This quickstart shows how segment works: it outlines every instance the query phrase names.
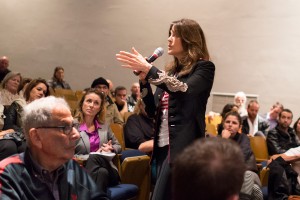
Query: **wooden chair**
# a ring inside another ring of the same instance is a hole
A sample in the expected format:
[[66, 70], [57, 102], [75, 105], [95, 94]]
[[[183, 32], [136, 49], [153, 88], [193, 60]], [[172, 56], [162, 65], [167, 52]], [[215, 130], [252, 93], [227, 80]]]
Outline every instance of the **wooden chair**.
[[66, 89], [62, 89], [59, 88], [55, 89], [54, 90], [54, 96], [61, 97], [65, 97], [63, 96], [70, 95], [68, 96], [72, 95], [75, 96], [75, 94], [73, 90]]
[[129, 116], [130, 116], [134, 113], [132, 112], [125, 112], [123, 118], [125, 124], [127, 120]]
[[269, 159], [269, 155], [266, 141], [265, 137], [259, 136], [255, 136], [253, 137], [251, 136], [249, 137], [250, 141], [250, 145], [254, 155], [256, 159], [256, 162], [261, 163], [259, 162], [267, 161]]
[[115, 136], [118, 140], [121, 145], [123, 151], [125, 148], [125, 142], [123, 130], [123, 125], [115, 123], [111, 123], [110, 126], [110, 127], [112, 130]]
[[210, 119], [208, 118], [209, 125], [210, 124], [214, 124], [216, 126], [222, 122], [222, 116], [220, 115], [216, 115], [212, 118], [214, 119]]
[[84, 91], [80, 90], [76, 90], [78, 91], [75, 91], [75, 95], [79, 101], [80, 101], [84, 94]]
[[121, 177], [121, 182], [127, 184], [133, 184], [138, 186], [139, 187], [139, 191], [136, 199], [139, 200], [144, 200], [149, 199], [150, 193], [151, 182], [150, 167], [150, 157], [146, 155], [142, 155], [144, 156], [140, 156], [128, 157], [124, 159], [121, 165], [120, 175]]
[[218, 132], [217, 134], [217, 129], [216, 125], [212, 124], [208, 124], [210, 123], [206, 124], [206, 133], [210, 135], [217, 136]]

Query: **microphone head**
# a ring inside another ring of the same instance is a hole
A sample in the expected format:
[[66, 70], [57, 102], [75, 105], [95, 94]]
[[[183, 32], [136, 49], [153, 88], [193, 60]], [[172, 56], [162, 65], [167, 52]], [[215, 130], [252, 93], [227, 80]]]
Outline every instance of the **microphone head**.
[[162, 47], [158, 47], [157, 50], [156, 48], [153, 54], [157, 55], [157, 57], [159, 57], [163, 55], [164, 51]]

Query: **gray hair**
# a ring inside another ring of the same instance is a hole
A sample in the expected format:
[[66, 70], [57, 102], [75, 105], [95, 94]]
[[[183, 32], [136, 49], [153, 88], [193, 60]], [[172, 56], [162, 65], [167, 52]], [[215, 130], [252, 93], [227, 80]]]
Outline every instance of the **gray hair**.
[[66, 101], [62, 98], [58, 98], [53, 96], [49, 96], [44, 98], [38, 99], [30, 103], [24, 107], [23, 118], [23, 126], [26, 139], [28, 140], [28, 134], [30, 129], [42, 126], [48, 125], [53, 121], [52, 114], [53, 110], [56, 109], [62, 108], [66, 108], [70, 110], [70, 108]]

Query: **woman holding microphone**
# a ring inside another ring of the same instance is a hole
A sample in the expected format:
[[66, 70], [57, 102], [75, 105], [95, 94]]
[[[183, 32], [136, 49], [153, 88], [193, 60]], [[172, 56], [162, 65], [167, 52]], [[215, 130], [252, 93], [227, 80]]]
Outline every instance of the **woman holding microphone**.
[[[210, 57], [207, 48], [204, 34], [200, 26], [196, 21], [189, 19], [183, 19], [172, 22], [169, 29], [168, 46], [168, 54], [173, 56], [174, 60], [164, 70], [160, 70], [147, 61], [134, 47], [131, 52], [120, 51], [116, 56], [119, 61], [123, 63], [122, 66], [140, 72], [139, 76], [141, 89], [141, 95], [146, 106], [146, 111], [149, 117], [155, 117], [155, 129], [153, 159], [155, 159], [157, 164], [157, 180], [152, 198], [156, 200], [166, 200], [171, 199], [170, 168], [177, 155], [186, 147], [192, 144], [192, 142], [198, 138], [205, 136], [205, 114], [207, 101], [213, 84], [215, 68], [214, 64], [209, 61]], [[158, 86], [153, 96], [150, 84]]]

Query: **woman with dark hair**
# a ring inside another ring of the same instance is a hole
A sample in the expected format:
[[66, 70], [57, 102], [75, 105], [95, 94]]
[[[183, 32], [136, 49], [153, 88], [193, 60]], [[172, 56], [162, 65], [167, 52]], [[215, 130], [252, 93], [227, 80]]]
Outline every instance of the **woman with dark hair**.
[[[159, 69], [150, 63], [134, 48], [132, 48], [132, 53], [121, 51], [116, 56], [119, 61], [123, 63], [123, 67], [140, 72], [139, 75], [141, 90], [141, 95], [146, 106], [146, 111], [149, 117], [153, 117], [156, 121], [154, 137], [154, 144], [153, 159], [156, 159], [158, 176], [152, 199], [171, 199], [170, 178], [171, 172], [170, 168], [173, 161], [181, 151], [195, 140], [205, 136], [205, 114], [207, 101], [213, 84], [215, 68], [214, 64], [209, 61], [210, 57], [208, 51], [204, 34], [200, 26], [196, 21], [189, 19], [182, 19], [177, 21], [172, 22], [169, 29], [168, 46], [168, 54], [173, 56], [174, 60], [167, 66], [165, 71]], [[153, 95], [150, 83], [158, 87], [154, 95]]]
[[105, 124], [105, 98], [104, 94], [97, 91], [97, 89], [88, 89], [80, 100], [78, 108], [79, 108], [78, 112], [75, 117], [78, 121], [80, 125], [79, 127], [80, 137], [81, 137], [77, 144], [75, 151], [75, 154], [80, 155], [89, 155], [85, 167], [91, 176], [98, 186], [103, 192], [107, 192], [107, 187], [117, 185], [119, 182], [119, 175], [116, 166], [110, 161], [102, 155], [90, 154], [93, 153], [106, 153], [110, 154], [113, 153], [117, 154], [121, 152], [121, 146], [108, 124]]
[[53, 89], [59, 88], [64, 89], [71, 89], [70, 85], [64, 80], [64, 68], [62, 66], [58, 66], [54, 69], [54, 73], [52, 78], [48, 82], [49, 86]]
[[39, 78], [31, 81], [27, 86], [24, 93], [24, 99], [18, 99], [13, 102], [7, 109], [5, 113], [6, 119], [5, 117], [3, 130], [13, 129], [15, 131], [12, 135], [8, 134], [3, 137], [4, 139], [0, 140], [0, 160], [5, 158], [16, 153], [19, 153], [25, 150], [26, 145], [25, 144], [25, 140], [22, 129], [22, 119], [23, 107], [33, 101], [40, 98], [44, 97], [49, 96], [49, 87], [44, 79]]
[[221, 115], [222, 119], [222, 121], [219, 125], [218, 123], [217, 129], [218, 131], [218, 135], [222, 135], [221, 134], [223, 130], [223, 119], [224, 119], [226, 114], [231, 111], [235, 111], [238, 112], [238, 106], [232, 103], [229, 103], [224, 106], [222, 111], [220, 115]]

